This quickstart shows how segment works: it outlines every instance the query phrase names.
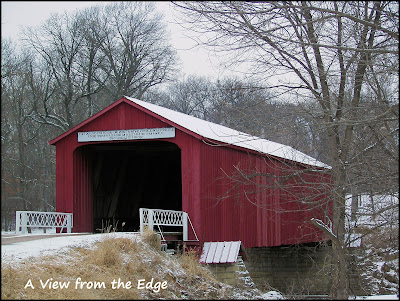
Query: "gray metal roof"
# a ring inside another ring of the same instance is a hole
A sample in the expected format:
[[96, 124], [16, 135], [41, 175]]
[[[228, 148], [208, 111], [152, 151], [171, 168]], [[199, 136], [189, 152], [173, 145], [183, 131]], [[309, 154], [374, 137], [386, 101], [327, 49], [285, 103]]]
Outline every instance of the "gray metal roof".
[[241, 246], [241, 241], [226, 241], [222, 242], [205, 242], [203, 247], [202, 252], [200, 259], [200, 263], [205, 263], [209, 264], [218, 263], [232, 263], [237, 262], [238, 256]]

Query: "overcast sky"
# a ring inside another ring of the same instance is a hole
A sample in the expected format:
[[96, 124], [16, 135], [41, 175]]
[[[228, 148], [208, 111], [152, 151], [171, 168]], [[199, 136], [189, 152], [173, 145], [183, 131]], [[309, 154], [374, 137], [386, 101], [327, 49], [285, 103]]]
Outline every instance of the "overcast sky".
[[[50, 1], [46, 2], [42, 1], [1, 1], [1, 35], [6, 38], [10, 37], [17, 41], [21, 26], [38, 26], [49, 17], [52, 12], [61, 13], [65, 11], [72, 12], [77, 9], [83, 8], [101, 3], [107, 3], [107, 1]], [[214, 53], [199, 47], [193, 48], [195, 44], [191, 38], [187, 37], [188, 33], [183, 30], [181, 26], [175, 23], [176, 13], [174, 15], [174, 10], [173, 5], [166, 1], [156, 2], [156, 8], [160, 9], [165, 15], [165, 20], [168, 25], [168, 29], [171, 33], [171, 41], [172, 45], [177, 51], [182, 64], [182, 72], [187, 75], [191, 74], [211, 77], [215, 79], [222, 76], [232, 74], [224, 68], [218, 67], [219, 63]]]

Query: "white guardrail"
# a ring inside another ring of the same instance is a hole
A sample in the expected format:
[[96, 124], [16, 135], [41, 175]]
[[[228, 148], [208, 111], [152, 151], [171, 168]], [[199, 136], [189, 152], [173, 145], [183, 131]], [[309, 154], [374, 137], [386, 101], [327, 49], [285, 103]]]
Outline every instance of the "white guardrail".
[[140, 217], [140, 231], [143, 235], [144, 227], [147, 226], [153, 231], [154, 226], [157, 226], [163, 239], [164, 240], [160, 226], [183, 226], [183, 241], [188, 241], [188, 221], [190, 224], [197, 241], [198, 239], [193, 226], [187, 213], [182, 211], [181, 211], [154, 209], [141, 208], [139, 209]]
[[26, 234], [29, 227], [30, 228], [60, 228], [60, 234], [66, 227], [67, 233], [71, 233], [71, 230], [73, 226], [73, 213], [46, 212], [34, 211], [16, 211], [16, 234]]

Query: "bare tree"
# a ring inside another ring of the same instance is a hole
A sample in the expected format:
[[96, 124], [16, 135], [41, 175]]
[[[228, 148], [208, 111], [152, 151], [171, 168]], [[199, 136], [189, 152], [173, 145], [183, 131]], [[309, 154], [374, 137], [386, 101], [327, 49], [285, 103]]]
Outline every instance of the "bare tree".
[[120, 2], [106, 6], [102, 12], [101, 26], [96, 29], [100, 32], [100, 39], [99, 43], [106, 59], [102, 65], [103, 71], [109, 75], [105, 86], [109, 95], [115, 99], [127, 95], [140, 98], [147, 89], [168, 80], [175, 67], [176, 59], [175, 53], [172, 49], [168, 42], [165, 27], [161, 22], [162, 16], [154, 11], [154, 3], [136, 2]]
[[211, 100], [214, 96], [214, 82], [204, 77], [194, 76], [188, 76], [187, 78], [169, 83], [162, 91], [155, 91], [154, 89], [145, 95], [144, 99], [148, 101], [168, 108], [180, 112], [203, 119], [207, 119], [207, 116], [210, 109]]
[[36, 104], [36, 121], [56, 127], [61, 131], [65, 131], [102, 108], [124, 95], [141, 97], [148, 88], [166, 81], [174, 70], [175, 53], [167, 41], [166, 31], [161, 16], [155, 13], [154, 4], [138, 2], [123, 2], [100, 6], [96, 6], [73, 14], [53, 15], [39, 28], [29, 28], [24, 31], [24, 46], [37, 56], [36, 62], [31, 64], [31, 77], [29, 82]]
[[41, 147], [45, 146], [47, 141], [40, 138], [43, 128], [31, 119], [34, 109], [28, 82], [30, 77], [29, 72], [29, 66], [32, 58], [26, 53], [20, 54], [10, 42], [2, 41], [2, 92], [1, 96], [2, 116], [2, 222], [5, 227], [11, 221], [15, 219], [15, 210], [33, 210], [40, 206], [40, 200], [43, 200], [43, 209], [48, 208], [46, 202], [41, 195], [43, 185], [48, 179], [46, 174], [42, 174], [40, 166], [46, 166], [46, 162], [50, 161], [47, 153], [41, 151]]
[[79, 25], [81, 33], [83, 37], [82, 46], [80, 50], [79, 49], [77, 64], [81, 74], [81, 82], [83, 94], [87, 101], [87, 117], [89, 117], [100, 110], [104, 104], [106, 104], [110, 101], [104, 101], [104, 97], [102, 92], [109, 77], [109, 72], [104, 72], [103, 66], [106, 56], [102, 51], [101, 48], [105, 38], [104, 31], [98, 30], [103, 28], [102, 11], [100, 6], [94, 6], [77, 12], [76, 17], [76, 21]]
[[54, 13], [39, 30], [30, 28], [25, 31], [25, 39], [26, 47], [38, 56], [36, 62], [31, 64], [31, 72], [30, 85], [35, 99], [37, 116], [36, 121], [42, 123], [51, 125], [65, 131], [72, 127], [82, 116], [76, 116], [82, 109], [80, 100], [86, 92], [82, 90], [81, 81], [82, 72], [80, 72], [78, 62], [78, 53], [82, 47], [83, 37], [81, 34], [79, 23], [72, 17], [67, 14], [60, 16]]
[[[183, 16], [193, 31], [199, 33], [200, 43], [204, 43], [222, 51], [234, 51], [235, 55], [232, 65], [245, 61], [253, 63], [250, 74], [271, 82], [269, 87], [279, 88], [281, 92], [290, 93], [294, 99], [317, 104], [318, 111], [313, 113], [319, 120], [323, 127], [330, 152], [328, 162], [332, 167], [331, 173], [334, 183], [331, 195], [333, 202], [333, 229], [322, 223], [314, 223], [329, 234], [332, 240], [333, 250], [332, 298], [347, 299], [349, 291], [344, 247], [345, 237], [345, 208], [346, 192], [351, 184], [349, 170], [357, 164], [355, 158], [361, 155], [356, 143], [356, 133], [362, 125], [371, 125], [372, 119], [383, 124], [378, 128], [385, 131], [383, 137], [392, 141], [397, 148], [384, 148], [388, 154], [388, 161], [398, 166], [398, 128], [395, 121], [397, 117], [394, 112], [398, 103], [398, 3], [387, 1], [365, 2], [300, 2], [175, 2], [177, 7], [182, 8]], [[372, 103], [384, 108], [379, 115], [371, 119], [371, 114], [363, 115]], [[392, 174], [398, 179], [398, 170]], [[367, 126], [371, 132], [377, 131]], [[377, 142], [372, 148], [379, 147]]]

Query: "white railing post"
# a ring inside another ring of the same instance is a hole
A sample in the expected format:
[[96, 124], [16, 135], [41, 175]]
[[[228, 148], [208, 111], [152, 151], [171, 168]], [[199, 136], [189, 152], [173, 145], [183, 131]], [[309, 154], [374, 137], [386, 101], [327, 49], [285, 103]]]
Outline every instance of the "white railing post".
[[154, 231], [153, 230], [154, 221], [153, 218], [153, 211], [152, 209], [148, 209], [148, 223], [150, 230]]
[[26, 232], [27, 228], [27, 214], [24, 212], [22, 212], [21, 227], [21, 234], [26, 234], [27, 230]]
[[188, 214], [185, 212], [183, 212], [182, 218], [183, 234], [183, 241], [187, 241], [188, 239]]
[[67, 214], [67, 233], [71, 233], [72, 223], [72, 214]]
[[139, 209], [140, 223], [140, 231], [141, 235], [143, 235], [144, 227], [144, 217], [143, 210], [145, 209], [141, 208]]
[[20, 234], [21, 233], [20, 226], [21, 222], [20, 215], [20, 211], [16, 211], [16, 234]]

